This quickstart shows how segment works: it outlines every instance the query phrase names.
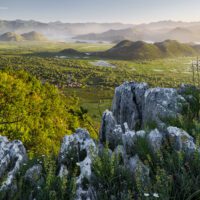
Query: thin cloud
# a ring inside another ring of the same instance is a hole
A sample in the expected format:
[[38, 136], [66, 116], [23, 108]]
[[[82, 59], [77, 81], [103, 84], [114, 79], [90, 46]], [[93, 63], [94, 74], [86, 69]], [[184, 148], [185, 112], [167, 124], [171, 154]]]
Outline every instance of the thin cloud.
[[8, 10], [8, 7], [0, 6], [0, 10]]

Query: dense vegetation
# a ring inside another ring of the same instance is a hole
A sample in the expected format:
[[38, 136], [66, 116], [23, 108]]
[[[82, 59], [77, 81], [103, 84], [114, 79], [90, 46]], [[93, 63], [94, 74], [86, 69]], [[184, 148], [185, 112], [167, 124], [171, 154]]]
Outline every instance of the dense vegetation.
[[35, 78], [21, 71], [15, 72], [8, 71], [4, 72], [0, 72], [0, 104], [1, 108], [0, 113], [0, 127], [1, 135], [6, 135], [10, 140], [17, 139], [22, 141], [30, 152], [30, 153], [47, 154], [51, 152], [55, 153], [59, 148], [62, 137], [66, 134], [70, 134], [77, 128], [81, 126], [90, 129], [91, 134], [95, 135], [95, 131], [90, 120], [86, 114], [85, 110], [79, 108], [75, 99], [71, 98], [67, 98], [59, 92], [57, 88], [48, 84], [49, 83], [43, 84]]

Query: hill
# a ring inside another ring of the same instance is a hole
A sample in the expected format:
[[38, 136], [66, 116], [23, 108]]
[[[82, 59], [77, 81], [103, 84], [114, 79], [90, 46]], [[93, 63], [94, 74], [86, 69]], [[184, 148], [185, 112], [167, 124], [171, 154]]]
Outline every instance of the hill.
[[109, 50], [102, 53], [103, 54], [99, 53], [103, 56], [116, 59], [116, 58], [123, 59], [131, 60], [140, 59], [155, 59], [161, 57], [161, 53], [158, 47], [153, 44], [149, 44], [141, 41], [133, 42], [126, 40], [119, 43], [115, 46]]
[[164, 34], [164, 39], [168, 38], [169, 39], [173, 40], [177, 40], [181, 42], [188, 42], [195, 41], [199, 41], [199, 36], [195, 34], [196, 33], [190, 30], [190, 29], [179, 27], [176, 28], [171, 30], [167, 33], [166, 34], [165, 36]]
[[197, 53], [196, 49], [192, 46], [188, 44], [186, 44], [180, 43], [175, 40], [166, 40], [166, 41], [158, 43], [153, 44], [158, 47], [162, 53], [163, 56], [166, 57], [185, 56], [192, 56], [197, 54]]
[[1, 35], [0, 36], [0, 41], [4, 41], [11, 42], [16, 41], [14, 42], [29, 41], [46, 41], [48, 40], [43, 34], [33, 31], [31, 32], [30, 32], [22, 34], [21, 35], [13, 32], [8, 32]]
[[127, 28], [129, 29], [117, 30], [113, 30], [113, 29], [99, 34], [91, 33], [92, 34], [81, 35], [73, 38], [75, 39], [88, 40], [105, 41], [109, 41], [113, 42], [118, 41], [118, 42], [124, 40], [133, 40], [133, 38], [137, 39], [138, 41], [141, 36], [142, 33], [138, 32], [140, 31], [135, 30], [132, 28]]
[[63, 55], [64, 56], [82, 56], [87, 55], [85, 53], [81, 52], [78, 51], [71, 48], [67, 49], [65, 49], [59, 52], [59, 54]]
[[33, 31], [31, 32], [25, 33], [21, 35], [25, 40], [32, 41], [47, 41], [48, 40], [43, 34]]
[[184, 56], [193, 56], [197, 54], [198, 48], [189, 44], [183, 44], [173, 40], [167, 40], [163, 42], [151, 44], [141, 41], [134, 42], [126, 40], [124, 40], [112, 48], [106, 51], [102, 52], [96, 53], [98, 56], [107, 57], [105, 58], [124, 59], [129, 60], [152, 59], [169, 57]]
[[13, 32], [9, 32], [2, 34], [0, 37], [0, 41], [6, 41], [4, 42], [12, 41], [16, 41], [17, 42], [25, 40], [24, 39], [22, 36]]

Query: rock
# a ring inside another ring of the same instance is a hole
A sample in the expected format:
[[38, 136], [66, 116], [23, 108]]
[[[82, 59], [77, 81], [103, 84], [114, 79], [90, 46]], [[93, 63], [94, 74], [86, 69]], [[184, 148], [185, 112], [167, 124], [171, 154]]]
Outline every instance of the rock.
[[139, 159], [138, 155], [134, 155], [136, 156], [130, 158], [128, 162], [128, 167], [131, 172], [132, 173], [133, 173], [135, 177], [139, 178], [144, 184], [146, 180], [147, 181], [149, 177], [149, 168], [143, 164], [141, 160]]
[[108, 118], [108, 113], [103, 119], [107, 118], [106, 123], [107, 121], [106, 127], [110, 128], [114, 124], [120, 124], [125, 132], [124, 123], [127, 123], [130, 130], [135, 130], [139, 128], [153, 125], [159, 128], [164, 128], [166, 124], [165, 121], [175, 118], [182, 114], [183, 109], [184, 105], [187, 105], [187, 101], [185, 99], [177, 89], [167, 88], [149, 88], [147, 84], [145, 83], [126, 82], [115, 89], [115, 93], [112, 108], [112, 112], [109, 112], [109, 120], [112, 120], [111, 126], [109, 127]]
[[5, 180], [0, 187], [0, 192], [13, 191], [14, 191], [14, 187], [16, 190], [16, 187], [13, 182], [14, 182], [15, 177], [20, 168], [22, 164], [26, 162], [27, 158], [27, 156], [26, 151], [21, 141], [15, 140], [11, 142], [9, 142], [7, 138], [2, 136], [0, 136], [0, 177], [4, 176], [5, 178]]
[[158, 129], [154, 129], [156, 130], [152, 130], [149, 134], [148, 133], [147, 140], [149, 144], [152, 149], [153, 152], [155, 152], [159, 151], [162, 145], [164, 137], [163, 133], [159, 132]]
[[144, 104], [142, 113], [143, 119], [143, 127], [150, 126], [152, 125], [162, 129], [165, 125], [165, 121], [170, 119], [174, 119], [181, 115], [182, 110], [183, 106], [186, 102], [184, 98], [180, 95], [178, 93], [176, 89], [166, 88], [151, 88], [146, 91], [144, 97]]
[[104, 144], [108, 141], [108, 139], [112, 133], [113, 130], [116, 125], [117, 124], [112, 112], [111, 112], [107, 110], [103, 113], [103, 114], [101, 126], [100, 133], [100, 141], [103, 145]]
[[92, 158], [95, 153], [96, 153], [97, 149], [96, 150], [96, 145], [92, 139], [90, 138], [89, 134], [86, 130], [82, 129], [78, 129], [75, 134], [67, 136], [65, 136], [62, 143], [59, 157], [59, 161], [60, 165], [61, 165], [59, 174], [61, 177], [65, 176], [68, 169], [73, 163], [80, 167], [80, 174], [77, 178], [76, 184], [77, 184], [76, 200], [88, 199], [89, 200], [89, 188], [86, 189], [83, 185], [85, 181], [85, 180], [89, 181], [91, 176], [91, 170]]
[[141, 111], [144, 93], [148, 87], [149, 86], [145, 83], [137, 84], [139, 83], [129, 82], [131, 83], [126, 82], [120, 86], [115, 89], [115, 93], [113, 103], [112, 109], [113, 115], [115, 118], [118, 124], [122, 125], [126, 122], [131, 130], [136, 128], [136, 127], [140, 126], [141, 118]]
[[39, 164], [37, 164], [31, 167], [31, 168], [27, 170], [25, 174], [24, 179], [29, 185], [33, 187], [40, 186], [43, 182], [44, 180], [42, 176], [42, 171], [43, 169], [41, 165]]
[[111, 150], [114, 150], [116, 146], [122, 143], [122, 136], [123, 132], [121, 126], [116, 124], [116, 121], [113, 116], [112, 112], [108, 111], [105, 111], [103, 115], [103, 118], [100, 133], [100, 142], [103, 144], [108, 143]]
[[131, 130], [127, 131], [124, 135], [123, 133], [122, 139], [124, 148], [127, 154], [130, 155], [133, 153], [134, 145], [135, 142], [137, 138], [136, 139], [136, 135], [135, 131], [129, 131]]
[[139, 130], [141, 131], [137, 131], [136, 134], [137, 137], [145, 138], [146, 134], [147, 133], [143, 130]]
[[170, 143], [175, 150], [179, 151], [183, 151], [187, 153], [188, 154], [194, 153], [196, 150], [196, 145], [195, 145], [193, 137], [192, 137], [186, 132], [176, 127], [168, 127], [167, 130], [167, 136], [169, 140]]

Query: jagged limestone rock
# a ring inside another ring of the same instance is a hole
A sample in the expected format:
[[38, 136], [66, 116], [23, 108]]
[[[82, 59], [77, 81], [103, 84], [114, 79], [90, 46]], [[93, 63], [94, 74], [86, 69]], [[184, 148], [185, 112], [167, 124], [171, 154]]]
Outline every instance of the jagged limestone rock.
[[100, 131], [100, 141], [102, 144], [107, 142], [108, 140], [109, 135], [112, 135], [112, 132], [116, 125], [117, 124], [112, 112], [107, 110], [103, 113], [103, 114], [101, 126]]
[[70, 166], [72, 163], [76, 163], [76, 165], [80, 167], [80, 174], [77, 178], [76, 185], [77, 183], [77, 187], [76, 198], [77, 200], [88, 199], [89, 200], [89, 188], [84, 188], [83, 183], [86, 178], [89, 182], [91, 175], [91, 167], [93, 154], [95, 154], [97, 150], [95, 142], [91, 139], [89, 134], [86, 130], [82, 129], [77, 129], [76, 133], [72, 135], [66, 136], [64, 138], [62, 143], [59, 157], [60, 169], [59, 175], [63, 178], [66, 174], [66, 171]]
[[138, 131], [136, 132], [136, 136], [141, 138], [145, 138], [146, 134], [147, 133], [143, 130]]
[[183, 106], [186, 102], [184, 98], [180, 95], [178, 93], [176, 89], [168, 88], [151, 88], [146, 91], [144, 97], [144, 104], [142, 114], [143, 112], [143, 117], [142, 121], [143, 127], [150, 126], [153, 124], [155, 126], [162, 128], [165, 126], [165, 121], [179, 117], [181, 114]]
[[101, 127], [100, 132], [100, 141], [103, 145], [104, 144], [108, 143], [111, 150], [114, 150], [117, 145], [122, 144], [122, 137], [123, 131], [121, 125], [117, 125], [116, 120], [115, 120], [113, 115], [112, 112], [108, 111], [105, 111], [103, 115]]
[[174, 149], [175, 150], [179, 151], [183, 151], [188, 154], [194, 153], [196, 150], [196, 145], [195, 145], [193, 137], [191, 137], [188, 133], [183, 130], [176, 127], [171, 127], [171, 126], [167, 128], [167, 133], [166, 133], [170, 143]]
[[132, 154], [132, 153], [134, 146], [135, 142], [137, 138], [135, 131], [130, 131], [130, 130], [126, 132], [122, 135], [123, 145], [125, 150], [127, 154], [130, 154], [128, 155]]
[[16, 175], [20, 168], [22, 164], [26, 162], [27, 158], [26, 150], [21, 141], [15, 140], [11, 142], [9, 142], [9, 141], [6, 137], [0, 136], [0, 177], [4, 176], [5, 177], [3, 182], [0, 186], [0, 192], [7, 192], [12, 191], [13, 193], [15, 189], [17, 189], [15, 185], [14, 184], [14, 180]]
[[147, 84], [145, 83], [126, 82], [115, 89], [115, 93], [113, 101], [112, 112], [108, 115], [112, 116], [112, 120], [119, 124], [124, 128], [124, 123], [127, 123], [130, 130], [135, 130], [139, 128], [153, 125], [162, 128], [165, 126], [165, 121], [170, 119], [175, 118], [182, 114], [183, 107], [188, 102], [179, 93], [177, 89], [169, 88], [149, 88]]
[[150, 171], [148, 167], [144, 165], [142, 161], [139, 159], [138, 155], [134, 155], [136, 156], [130, 158], [128, 162], [128, 166], [127, 166], [131, 172], [132, 172], [135, 177], [137, 176], [137, 178], [138, 178], [143, 182], [147, 181], [149, 178], [149, 173]]
[[152, 130], [149, 134], [148, 133], [147, 140], [153, 152], [155, 152], [159, 151], [162, 145], [164, 138], [164, 134], [159, 131], [158, 129], [156, 129]]
[[145, 83], [137, 84], [139, 83], [129, 82], [131, 83], [126, 82], [120, 86], [115, 89], [115, 93], [113, 101], [112, 111], [115, 118], [118, 124], [122, 125], [126, 122], [128, 125], [130, 129], [134, 129], [138, 126], [140, 126], [141, 118], [141, 111], [144, 93], [148, 87], [149, 86]]

